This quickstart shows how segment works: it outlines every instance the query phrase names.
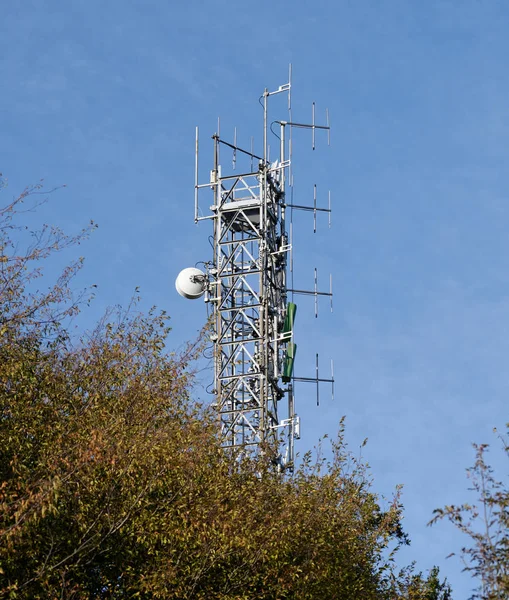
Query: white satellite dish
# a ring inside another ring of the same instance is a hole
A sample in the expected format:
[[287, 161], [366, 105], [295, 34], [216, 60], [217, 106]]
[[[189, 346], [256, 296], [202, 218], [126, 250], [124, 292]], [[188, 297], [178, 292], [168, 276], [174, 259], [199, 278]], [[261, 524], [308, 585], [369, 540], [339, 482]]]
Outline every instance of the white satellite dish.
[[199, 298], [204, 294], [206, 285], [206, 275], [199, 269], [191, 267], [185, 269], [180, 272], [176, 279], [175, 285], [178, 293], [185, 298], [190, 299], [195, 299]]

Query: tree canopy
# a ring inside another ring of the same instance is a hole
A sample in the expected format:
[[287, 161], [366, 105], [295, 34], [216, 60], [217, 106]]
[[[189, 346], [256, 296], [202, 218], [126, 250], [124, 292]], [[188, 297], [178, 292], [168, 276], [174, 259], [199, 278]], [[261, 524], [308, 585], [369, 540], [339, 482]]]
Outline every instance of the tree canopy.
[[366, 466], [346, 449], [342, 422], [336, 439], [330, 442], [330, 460], [306, 453], [292, 477], [279, 474], [261, 458], [238, 460], [221, 450], [215, 413], [192, 399], [192, 363], [201, 350], [202, 337], [178, 355], [167, 350], [168, 315], [153, 308], [146, 316], [137, 312], [136, 305], [109, 311], [95, 328], [76, 339], [70, 335], [65, 322], [88, 297], [71, 293], [72, 277], [82, 264], [80, 259], [64, 270], [54, 285], [40, 292], [35, 285], [43, 261], [63, 247], [78, 243], [90, 232], [90, 228], [71, 238], [54, 228], [42, 228], [26, 251], [20, 253], [15, 218], [23, 202], [30, 201], [32, 188], [0, 211], [0, 598], [90, 598], [325, 599], [378, 599], [448, 600], [450, 589], [433, 568], [427, 577], [396, 567], [395, 556], [398, 547], [409, 542], [401, 527], [402, 511], [399, 489], [388, 502], [376, 495]]
[[[472, 574], [479, 584], [471, 599], [490, 600], [504, 600], [509, 598], [509, 489], [506, 483], [498, 479], [486, 458], [489, 448], [489, 444], [473, 444], [476, 457], [475, 464], [466, 471], [471, 485], [470, 490], [477, 494], [476, 504], [464, 503], [459, 506], [451, 505], [435, 510], [431, 525], [442, 519], [449, 520], [456, 528], [467, 536], [468, 542], [461, 548], [460, 555], [464, 565], [464, 570]], [[506, 436], [499, 436], [504, 456], [509, 459], [509, 424], [508, 422]]]

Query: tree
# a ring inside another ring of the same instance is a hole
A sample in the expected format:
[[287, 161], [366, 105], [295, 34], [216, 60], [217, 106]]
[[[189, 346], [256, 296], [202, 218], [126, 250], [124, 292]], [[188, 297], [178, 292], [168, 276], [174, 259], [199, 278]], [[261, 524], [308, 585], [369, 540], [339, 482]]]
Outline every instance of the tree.
[[[215, 414], [192, 400], [192, 362], [201, 350], [203, 335], [180, 354], [170, 353], [165, 346], [170, 329], [167, 315], [154, 309], [147, 315], [136, 313], [136, 302], [127, 309], [110, 310], [93, 331], [73, 340], [65, 328], [65, 318], [80, 308], [68, 289], [78, 261], [46, 292], [30, 291], [33, 279], [41, 274], [39, 263], [53, 252], [84, 237], [66, 238], [59, 230], [47, 229], [49, 237], [35, 235], [36, 245], [20, 256], [10, 234], [17, 231], [12, 220], [21, 203], [17, 200], [1, 213], [0, 247], [0, 598], [175, 598], [240, 599], [305, 598], [447, 600], [435, 571], [426, 580], [409, 569], [397, 573], [394, 556], [399, 546], [409, 541], [401, 528], [402, 507], [398, 490], [392, 500], [384, 504], [374, 491], [366, 466], [347, 451], [342, 422], [329, 459], [307, 453], [293, 477], [281, 477], [262, 458], [241, 460], [221, 449]], [[21, 199], [30, 198], [30, 189]]]
[[[488, 444], [473, 444], [476, 456], [475, 464], [466, 471], [472, 485], [470, 489], [478, 493], [478, 504], [474, 505], [466, 503], [459, 506], [451, 505], [435, 510], [431, 525], [444, 518], [451, 522], [455, 527], [468, 536], [471, 545], [461, 548], [461, 557], [465, 566], [464, 570], [471, 573], [474, 578], [480, 579], [480, 585], [472, 597], [484, 600], [500, 600], [509, 598], [509, 489], [506, 484], [496, 479], [493, 469], [486, 461], [486, 454], [489, 448]], [[504, 454], [509, 458], [509, 435], [500, 438]], [[509, 422], [506, 426], [509, 434]]]
[[[46, 201], [39, 200], [38, 195], [43, 193], [42, 182], [26, 189], [10, 203], [0, 209], [0, 303], [1, 311], [0, 334], [5, 335], [14, 332], [34, 330], [39, 334], [58, 331], [65, 319], [78, 312], [80, 304], [88, 297], [83, 293], [77, 296], [73, 293], [70, 283], [83, 264], [83, 256], [72, 262], [64, 269], [55, 283], [43, 292], [35, 289], [35, 281], [41, 278], [43, 273], [40, 263], [55, 253], [79, 244], [87, 238], [96, 225], [93, 221], [75, 236], [67, 236], [60, 228], [43, 225], [39, 231], [29, 232], [28, 227], [17, 225], [15, 219], [24, 213], [32, 212]], [[28, 232], [29, 235], [25, 250], [19, 250], [22, 234]], [[0, 175], [0, 191], [6, 186]], [[13, 232], [19, 239], [13, 239]]]
[[424, 579], [422, 572], [415, 574], [413, 571], [414, 565], [411, 565], [401, 571], [398, 578], [399, 592], [398, 598], [403, 598], [406, 600], [452, 600], [452, 591], [450, 586], [446, 580], [440, 582], [439, 570], [436, 566], [431, 569], [427, 578]]

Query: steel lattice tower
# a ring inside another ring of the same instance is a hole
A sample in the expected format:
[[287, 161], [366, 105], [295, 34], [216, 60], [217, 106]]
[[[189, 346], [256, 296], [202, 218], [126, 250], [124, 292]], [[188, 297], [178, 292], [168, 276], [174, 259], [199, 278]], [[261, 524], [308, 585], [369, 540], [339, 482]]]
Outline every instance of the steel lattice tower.
[[[213, 259], [205, 264], [206, 272], [202, 274], [196, 270], [189, 276], [193, 285], [201, 285], [212, 311], [212, 339], [214, 350], [214, 394], [225, 447], [247, 452], [263, 452], [282, 468], [293, 468], [295, 438], [299, 437], [299, 417], [295, 414], [293, 364], [296, 348], [293, 338], [293, 327], [296, 305], [289, 301], [289, 294], [302, 293], [331, 296], [333, 292], [321, 293], [316, 289], [311, 292], [288, 289], [288, 275], [291, 247], [287, 224], [287, 213], [294, 208], [314, 210], [316, 224], [316, 212], [321, 210], [330, 213], [330, 209], [317, 208], [315, 199], [314, 207], [294, 206], [287, 199], [287, 181], [291, 179], [291, 134], [294, 127], [312, 129], [313, 143], [316, 129], [329, 130], [329, 126], [317, 126], [314, 121], [314, 104], [312, 125], [291, 122], [291, 69], [290, 81], [273, 92], [265, 90], [260, 99], [263, 109], [263, 151], [260, 156], [237, 146], [236, 135], [232, 144], [222, 140], [218, 132], [213, 136], [214, 158], [209, 182], [200, 184], [198, 180], [198, 128], [196, 141], [195, 222], [210, 219], [213, 223]], [[278, 158], [271, 162], [269, 158], [268, 131], [268, 104], [270, 96], [287, 92], [289, 119], [285, 121], [274, 121], [269, 128], [278, 127]], [[233, 168], [239, 153], [251, 164], [247, 172], [224, 174], [220, 162], [220, 146], [229, 147], [233, 153]], [[208, 216], [199, 215], [199, 192], [205, 188], [212, 189], [213, 202]], [[316, 378], [299, 378], [303, 381], [334, 381], [319, 378], [317, 369]]]

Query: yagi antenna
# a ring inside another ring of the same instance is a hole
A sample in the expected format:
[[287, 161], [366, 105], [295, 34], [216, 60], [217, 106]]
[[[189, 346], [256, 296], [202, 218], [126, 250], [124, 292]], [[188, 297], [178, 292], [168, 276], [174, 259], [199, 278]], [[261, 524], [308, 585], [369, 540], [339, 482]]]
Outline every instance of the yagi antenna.
[[319, 290], [318, 281], [318, 272], [317, 268], [314, 268], [314, 286], [313, 290], [297, 289], [293, 288], [289, 288], [288, 291], [295, 295], [314, 296], [314, 309], [315, 317], [318, 318], [318, 298], [321, 296], [325, 297], [329, 297], [330, 301], [330, 312], [333, 313], [333, 307], [332, 300], [333, 296], [332, 287], [332, 274], [330, 274], [329, 279], [329, 291], [327, 292]]
[[314, 183], [313, 190], [313, 196], [311, 205], [300, 205], [294, 204], [293, 200], [286, 206], [288, 207], [293, 210], [293, 209], [311, 212], [313, 213], [313, 232], [316, 233], [317, 229], [317, 213], [324, 213], [328, 215], [328, 223], [330, 229], [331, 223], [331, 195], [329, 190], [328, 197], [328, 208], [318, 206], [317, 187]]
[[[186, 299], [204, 298], [212, 312], [212, 331], [210, 338], [214, 347], [214, 406], [218, 413], [223, 447], [237, 456], [253, 453], [265, 456], [280, 470], [293, 470], [295, 458], [294, 443], [300, 436], [300, 419], [296, 411], [295, 388], [299, 382], [314, 382], [318, 405], [320, 401], [320, 384], [330, 382], [334, 393], [333, 364], [329, 378], [322, 378], [316, 353], [314, 377], [300, 377], [294, 373], [298, 336], [295, 330], [297, 306], [293, 299], [301, 294], [313, 297], [316, 318], [320, 297], [329, 297], [332, 305], [332, 275], [328, 292], [323, 289], [315, 268], [312, 290], [296, 289], [293, 284], [295, 234], [293, 210], [309, 211], [313, 216], [313, 233], [317, 232], [321, 214], [331, 215], [330, 193], [326, 207], [316, 184], [307, 204], [294, 204], [294, 181], [292, 162], [295, 143], [294, 129], [310, 129], [313, 151], [320, 133], [326, 131], [329, 142], [330, 124], [327, 110], [325, 125], [319, 122], [314, 101], [311, 110], [311, 123], [294, 122], [292, 103], [292, 68], [290, 64], [287, 82], [272, 91], [265, 89], [259, 100], [263, 108], [263, 147], [255, 154], [253, 136], [247, 149], [239, 144], [237, 128], [233, 129], [233, 141], [222, 140], [220, 118], [213, 136], [213, 164], [205, 181], [200, 181], [198, 127], [195, 136], [195, 222], [213, 220], [212, 256], [202, 269], [188, 268], [180, 272], [175, 283], [178, 293]], [[273, 96], [287, 94], [287, 120], [269, 120], [269, 109]], [[232, 151], [231, 172], [223, 171], [220, 159], [220, 146], [225, 146]], [[205, 191], [213, 196], [201, 210], [200, 200]]]

